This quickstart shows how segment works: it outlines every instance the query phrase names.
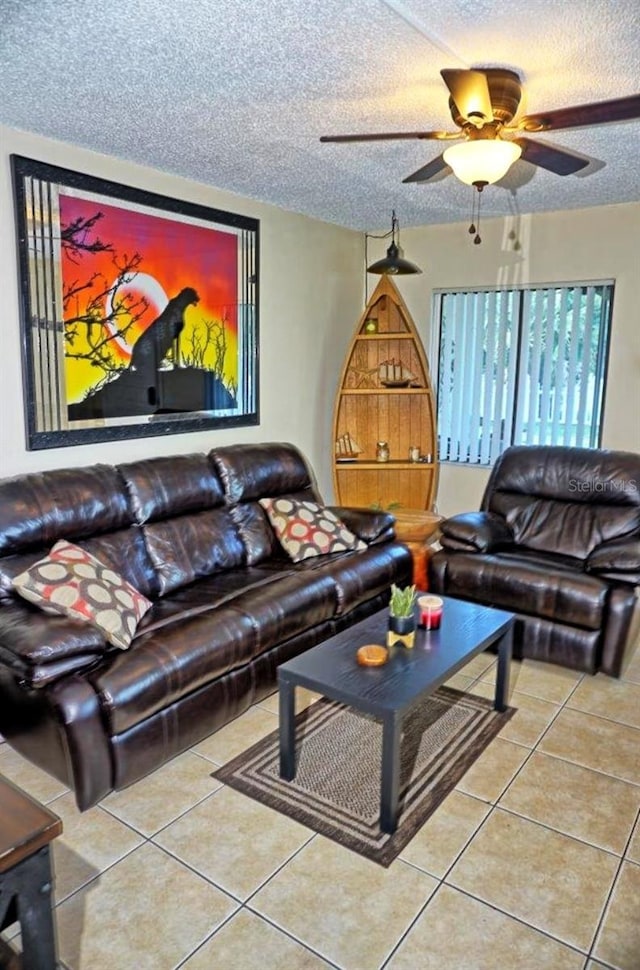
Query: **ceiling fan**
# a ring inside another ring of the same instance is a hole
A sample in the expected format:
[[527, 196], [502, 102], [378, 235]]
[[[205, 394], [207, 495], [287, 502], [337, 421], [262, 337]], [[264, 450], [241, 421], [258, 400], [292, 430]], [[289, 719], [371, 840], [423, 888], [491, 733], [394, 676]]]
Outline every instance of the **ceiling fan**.
[[442, 140], [463, 140], [461, 144], [447, 148], [443, 153], [404, 179], [404, 183], [427, 183], [450, 167], [460, 180], [474, 186], [479, 190], [503, 177], [514, 162], [521, 157], [532, 164], [561, 176], [573, 174], [589, 165], [589, 159], [570, 150], [518, 135], [518, 133], [542, 133], [555, 130], [600, 125], [640, 118], [640, 94], [609, 100], [525, 115], [515, 121], [522, 93], [521, 81], [516, 71], [498, 68], [475, 68], [470, 70], [446, 69], [440, 72], [450, 94], [449, 107], [453, 120], [460, 131], [426, 131], [333, 135], [323, 135], [320, 142], [349, 142], [406, 139]]

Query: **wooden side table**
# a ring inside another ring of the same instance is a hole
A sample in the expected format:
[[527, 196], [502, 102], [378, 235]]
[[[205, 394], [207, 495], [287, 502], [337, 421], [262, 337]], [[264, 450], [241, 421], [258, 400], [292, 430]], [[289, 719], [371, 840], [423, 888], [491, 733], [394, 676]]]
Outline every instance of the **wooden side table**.
[[433, 545], [439, 537], [439, 526], [443, 518], [435, 513], [419, 510], [406, 510], [402, 509], [392, 513], [396, 520], [395, 530], [397, 538], [408, 546], [411, 552], [413, 560], [413, 582], [419, 590], [428, 590], [428, 575], [427, 568]]
[[52, 877], [50, 859], [50, 842], [62, 832], [62, 823], [59, 817], [0, 775], [0, 930], [18, 920], [21, 928], [22, 948], [22, 965], [25, 970], [55, 970], [56, 962], [55, 929], [52, 908]]

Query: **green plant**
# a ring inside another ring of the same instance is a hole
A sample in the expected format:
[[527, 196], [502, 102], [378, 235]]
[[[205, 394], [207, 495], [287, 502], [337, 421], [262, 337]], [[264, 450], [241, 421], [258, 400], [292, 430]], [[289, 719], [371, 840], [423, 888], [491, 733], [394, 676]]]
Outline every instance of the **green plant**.
[[416, 589], [415, 585], [408, 587], [401, 588], [392, 583], [390, 602], [389, 606], [391, 615], [398, 617], [406, 617], [412, 615], [414, 603], [416, 595]]
[[378, 502], [372, 503], [368, 506], [371, 510], [380, 511], [385, 511], [392, 512], [402, 507], [401, 503], [397, 501], [392, 501], [386, 506], [383, 505], [381, 500], [378, 500]]

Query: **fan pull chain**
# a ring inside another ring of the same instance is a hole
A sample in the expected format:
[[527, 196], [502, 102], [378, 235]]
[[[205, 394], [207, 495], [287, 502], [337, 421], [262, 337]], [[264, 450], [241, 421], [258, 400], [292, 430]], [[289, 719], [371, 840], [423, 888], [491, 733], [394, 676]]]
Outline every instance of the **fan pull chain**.
[[477, 190], [478, 194], [477, 203], [477, 229], [476, 234], [473, 241], [475, 245], [479, 245], [481, 242], [480, 230], [481, 208], [481, 194], [483, 190], [484, 186], [483, 184], [477, 184]]
[[472, 191], [472, 203], [471, 220], [470, 225], [468, 231], [472, 235], [476, 232], [476, 228], [474, 220], [476, 195], [475, 191]]

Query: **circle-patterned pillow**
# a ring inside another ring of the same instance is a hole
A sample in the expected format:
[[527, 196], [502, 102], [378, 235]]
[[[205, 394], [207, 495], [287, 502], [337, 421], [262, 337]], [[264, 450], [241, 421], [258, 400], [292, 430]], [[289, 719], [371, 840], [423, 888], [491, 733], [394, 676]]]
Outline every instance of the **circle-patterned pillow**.
[[65, 540], [59, 540], [47, 556], [13, 579], [13, 586], [24, 598], [46, 610], [89, 622], [103, 632], [107, 641], [122, 649], [128, 648], [134, 636], [139, 622], [153, 604], [117, 573], [81, 548]]
[[295, 563], [311, 557], [332, 553], [365, 549], [367, 545], [350, 531], [342, 521], [330, 510], [312, 501], [303, 501], [287, 498], [259, 499], [267, 515], [277, 537], [282, 546]]

